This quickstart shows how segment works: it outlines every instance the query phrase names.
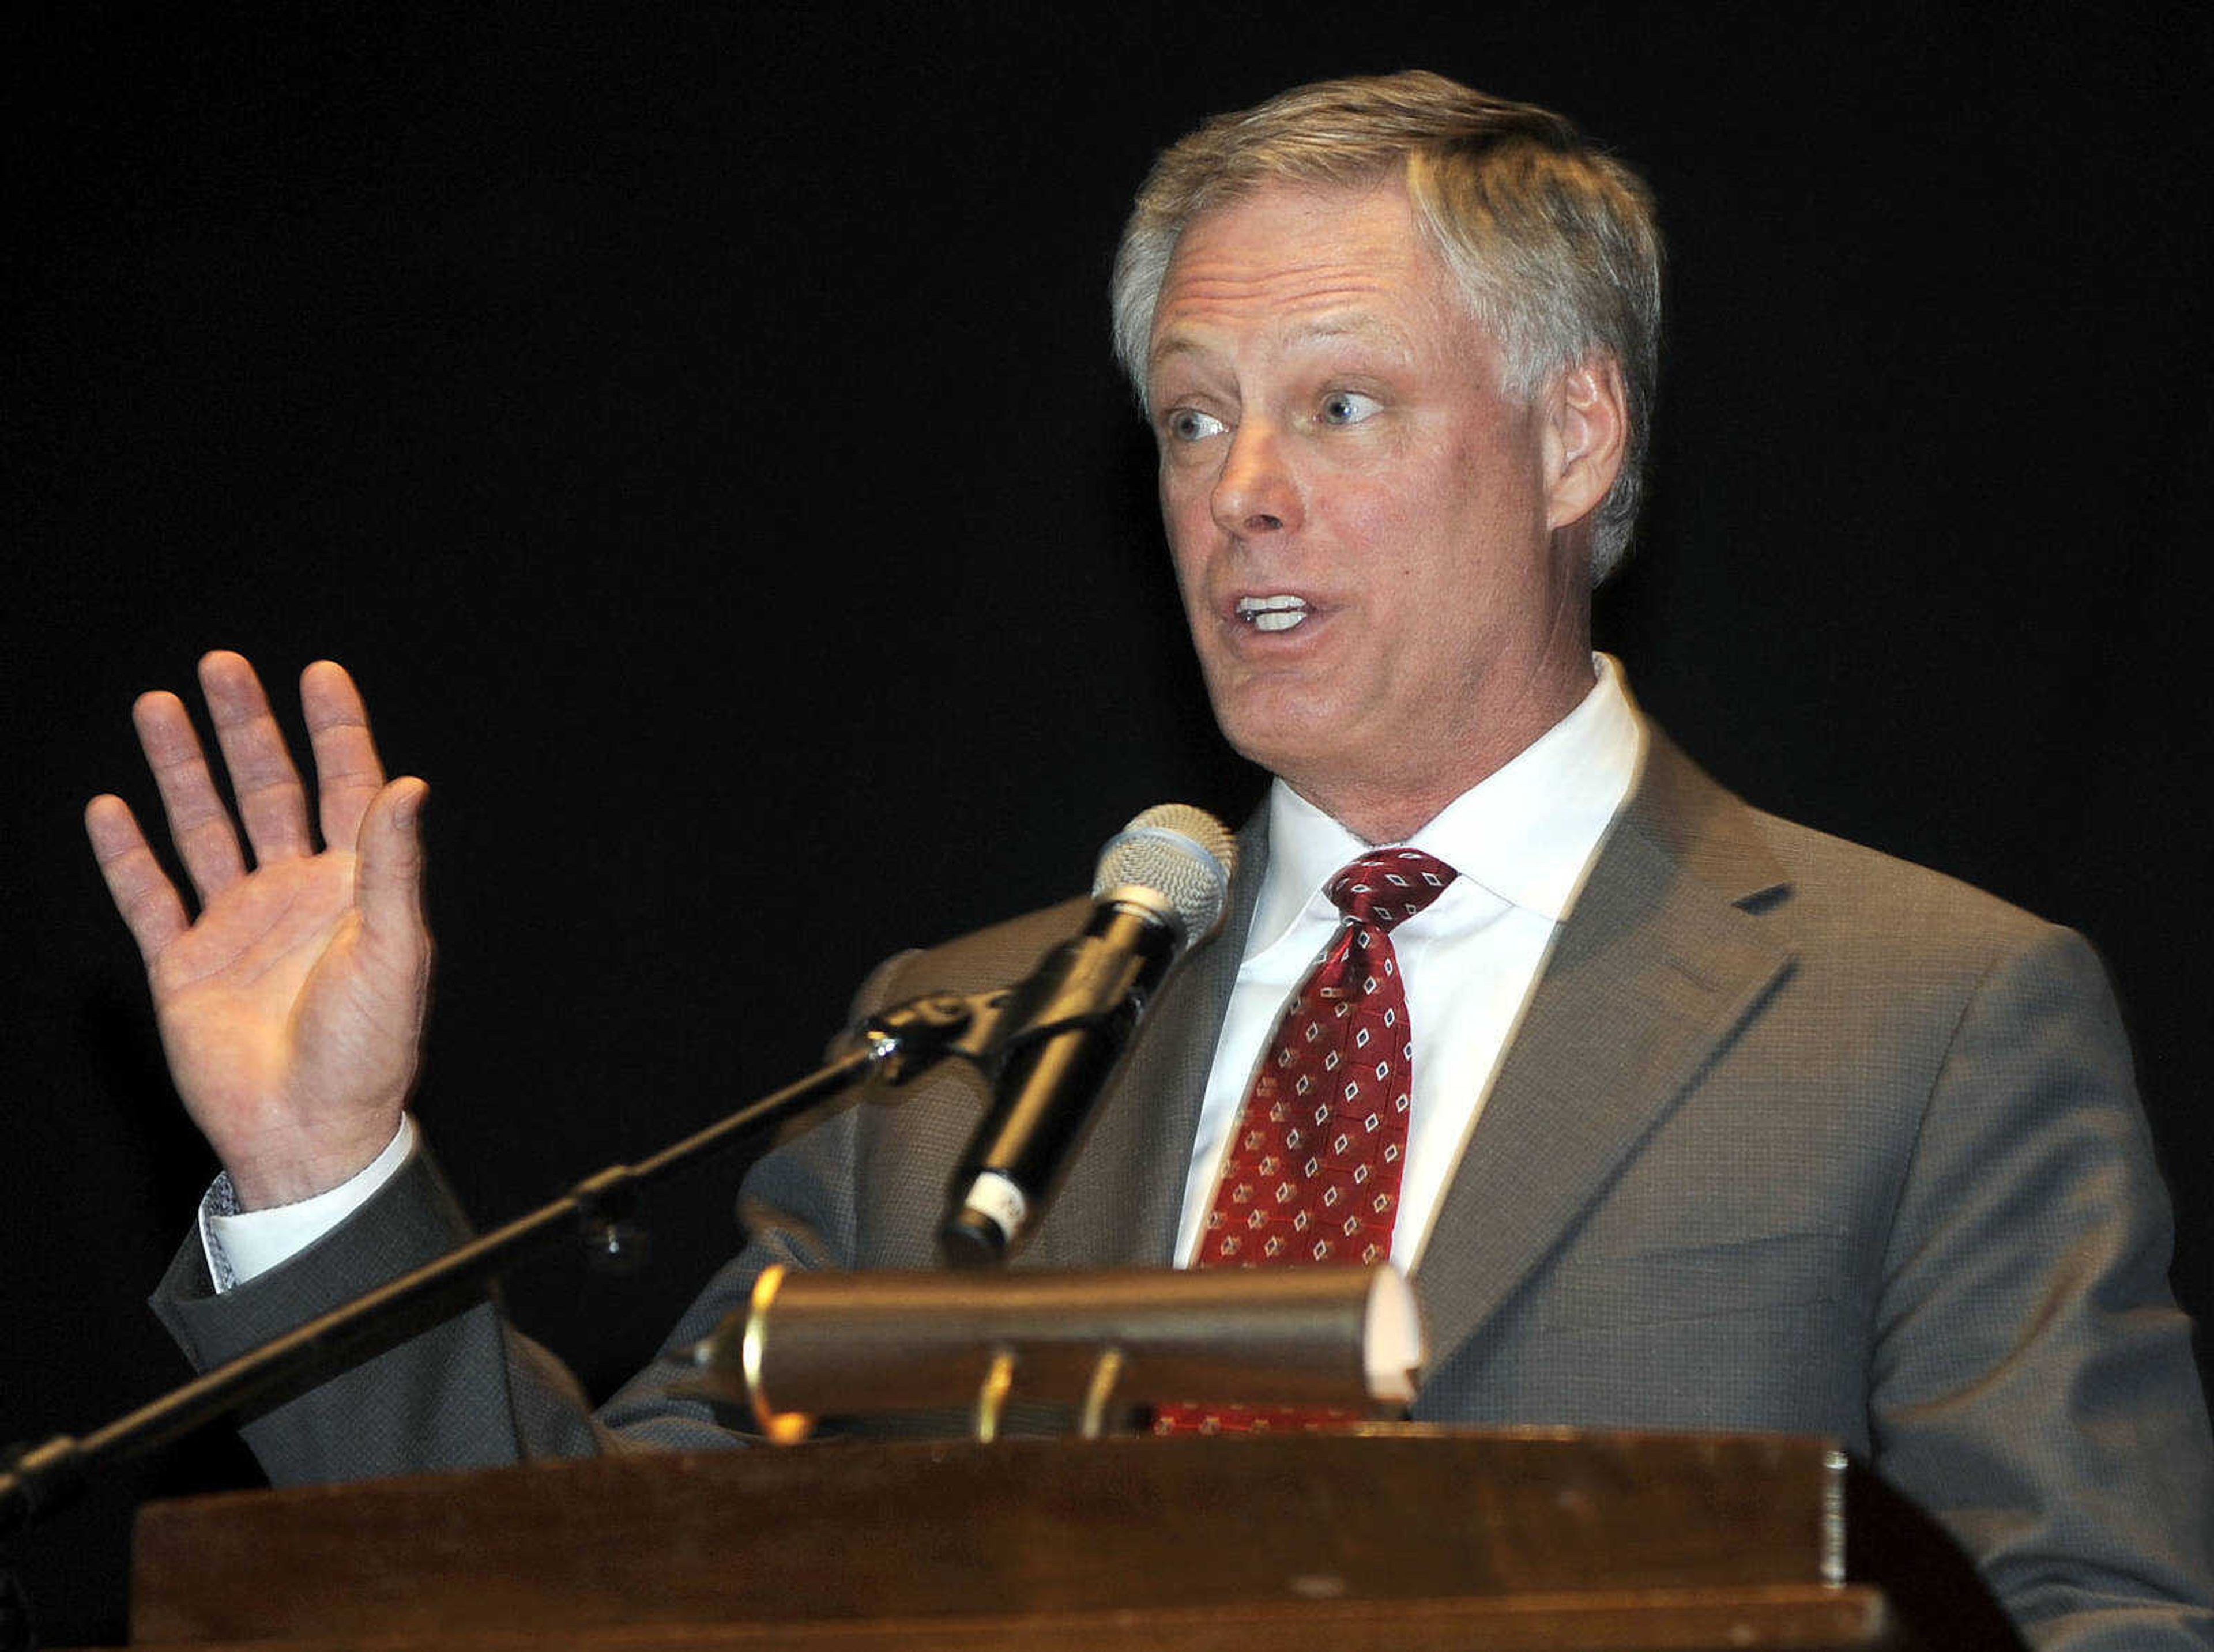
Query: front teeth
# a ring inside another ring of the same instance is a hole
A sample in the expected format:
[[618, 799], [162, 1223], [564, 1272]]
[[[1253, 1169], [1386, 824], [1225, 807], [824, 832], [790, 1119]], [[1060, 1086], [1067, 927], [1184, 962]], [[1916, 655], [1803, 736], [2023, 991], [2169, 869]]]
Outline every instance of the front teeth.
[[1258, 631], [1272, 632], [1289, 630], [1304, 622], [1311, 611], [1304, 600], [1294, 595], [1281, 594], [1262, 597], [1245, 597], [1238, 600], [1234, 609], [1238, 618]]

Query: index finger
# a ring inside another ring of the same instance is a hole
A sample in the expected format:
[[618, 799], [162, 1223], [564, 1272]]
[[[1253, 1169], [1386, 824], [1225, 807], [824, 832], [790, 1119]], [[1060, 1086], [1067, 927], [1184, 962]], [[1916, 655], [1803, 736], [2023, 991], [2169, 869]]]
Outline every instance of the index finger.
[[150, 969], [158, 954], [189, 926], [189, 920], [174, 887], [154, 856], [131, 810], [119, 797], [105, 794], [92, 800], [84, 812], [84, 824], [104, 882]]
[[310, 664], [301, 675], [302, 708], [316, 767], [320, 824], [326, 847], [352, 850], [368, 805], [384, 784], [385, 775], [372, 738], [363, 698], [348, 673], [333, 661], [321, 660]]

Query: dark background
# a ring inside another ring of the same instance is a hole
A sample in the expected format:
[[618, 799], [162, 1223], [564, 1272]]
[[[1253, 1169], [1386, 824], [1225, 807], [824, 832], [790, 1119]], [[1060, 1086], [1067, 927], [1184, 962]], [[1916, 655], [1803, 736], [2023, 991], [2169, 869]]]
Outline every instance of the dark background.
[[[1570, 113], [1646, 171], [1673, 242], [1672, 314], [1648, 523], [1599, 615], [1643, 704], [1723, 780], [1760, 804], [1960, 875], [2094, 936], [2119, 978], [2180, 1219], [2175, 1284], [2202, 1320], [2214, 1309], [2204, 828], [2195, 783], [2214, 754], [2200, 689], [2210, 440], [2205, 8], [1870, 9], [1860, 18], [1553, 3], [1346, 15], [1277, 7], [1118, 7], [1103, 19], [1037, 21], [1028, 9], [484, 10], [183, 9], [150, 34], [134, 7], [20, 8], [0, 29], [7, 92], [4, 673], [7, 786], [0, 1440], [89, 1429], [181, 1378], [181, 1361], [142, 1307], [211, 1168], [168, 1091], [135, 955], [83, 848], [77, 811], [100, 789], [151, 806], [126, 710], [213, 645], [246, 650], [279, 687], [320, 655], [356, 668], [394, 764], [429, 777], [440, 984], [420, 1113], [480, 1217], [508, 1215], [804, 1067], [872, 960], [1080, 888], [1098, 844], [1141, 806], [1177, 797], [1242, 815], [1260, 787], [1215, 740], [1182, 638], [1152, 509], [1149, 450], [1108, 357], [1104, 286], [1119, 219], [1151, 154], [1207, 114], [1319, 74], [1423, 65]], [[656, 1268], [628, 1283], [552, 1260], [513, 1282], [514, 1308], [602, 1392], [644, 1357], [731, 1236], [728, 1179], [713, 1175], [660, 1203]], [[124, 1471], [17, 1554], [54, 1640], [119, 1637], [128, 1511], [139, 1498], [250, 1478], [239, 1448], [217, 1439]]]

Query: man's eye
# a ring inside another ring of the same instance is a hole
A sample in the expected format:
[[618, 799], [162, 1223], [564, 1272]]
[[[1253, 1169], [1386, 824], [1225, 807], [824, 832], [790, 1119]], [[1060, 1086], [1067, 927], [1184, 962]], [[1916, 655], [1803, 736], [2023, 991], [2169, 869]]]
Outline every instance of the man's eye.
[[1379, 405], [1373, 398], [1350, 391], [1339, 391], [1330, 393], [1324, 398], [1320, 406], [1321, 423], [1330, 425], [1349, 425], [1360, 423], [1379, 410]]
[[1221, 433], [1225, 428], [1221, 422], [1210, 415], [1195, 409], [1181, 408], [1171, 411], [1164, 420], [1164, 427], [1171, 437], [1180, 442], [1196, 442]]

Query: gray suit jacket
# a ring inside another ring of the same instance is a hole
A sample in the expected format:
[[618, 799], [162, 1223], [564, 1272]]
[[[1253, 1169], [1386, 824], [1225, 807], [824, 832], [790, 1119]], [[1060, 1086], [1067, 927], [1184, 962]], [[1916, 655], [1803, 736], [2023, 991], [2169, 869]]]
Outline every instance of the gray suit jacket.
[[[2214, 1645], [2214, 1452], [2184, 1319], [2166, 1285], [2171, 1230], [2115, 1005], [2084, 942], [1954, 881], [1754, 812], [1716, 786], [1655, 732], [1645, 769], [1555, 946], [1415, 1273], [1433, 1358], [1414, 1416], [1434, 1421], [1822, 1432], [1836, 1436], [1950, 1527], [2037, 1643], [2083, 1647]], [[680, 1369], [668, 1353], [591, 1418], [557, 1366], [482, 1308], [256, 1422], [247, 1432], [274, 1477], [310, 1479], [617, 1447], [727, 1443], [713, 1417], [667, 1392]], [[950, 1173], [983, 1103], [973, 1077], [951, 1069], [839, 1116], [761, 1161], [743, 1190], [750, 1238], [676, 1328], [672, 1351], [712, 1329], [770, 1261], [845, 1267], [929, 1266]], [[1024, 1265], [1169, 1264], [1201, 1095], [1240, 954], [1234, 937], [1197, 954], [1161, 993]], [[217, 1299], [188, 1245], [156, 1304], [196, 1360], [219, 1360], [453, 1242], [465, 1225], [423, 1159], [353, 1220], [284, 1269]], [[863, 990], [863, 1011], [933, 989], [978, 990], [1012, 980], [1080, 921], [1073, 902], [887, 964]], [[1226, 933], [1243, 936], [1267, 849], [1251, 828]]]

